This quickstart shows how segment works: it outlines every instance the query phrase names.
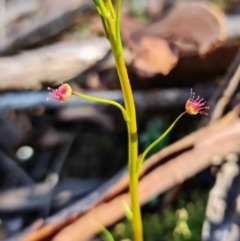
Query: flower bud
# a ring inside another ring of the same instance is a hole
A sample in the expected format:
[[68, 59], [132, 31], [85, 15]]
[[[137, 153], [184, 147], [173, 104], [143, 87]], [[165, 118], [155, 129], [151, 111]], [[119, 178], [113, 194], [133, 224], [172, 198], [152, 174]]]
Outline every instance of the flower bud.
[[70, 85], [66, 84], [63, 84], [56, 89], [51, 89], [49, 86], [48, 90], [52, 91], [49, 93], [49, 97], [57, 100], [61, 102], [63, 102], [67, 100], [71, 97], [72, 93], [72, 89]]
[[211, 108], [208, 106], [206, 106], [206, 103], [202, 97], [201, 99], [199, 95], [195, 100], [195, 93], [194, 93], [191, 88], [191, 92], [190, 97], [187, 101], [185, 105], [186, 112], [191, 115], [201, 114], [208, 115], [208, 113], [202, 110], [207, 110]]

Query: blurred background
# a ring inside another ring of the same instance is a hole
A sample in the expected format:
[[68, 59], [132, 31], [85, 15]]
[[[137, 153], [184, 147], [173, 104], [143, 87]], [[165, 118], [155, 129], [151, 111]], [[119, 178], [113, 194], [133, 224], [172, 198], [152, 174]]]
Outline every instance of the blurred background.
[[[64, 240], [68, 241], [99, 240], [97, 229], [91, 219], [109, 228], [116, 240], [131, 240], [130, 225], [125, 218], [122, 200], [128, 197], [127, 163], [127, 138], [126, 125], [119, 110], [113, 107], [94, 103], [74, 97], [62, 104], [52, 99], [47, 100], [48, 94], [47, 87], [56, 88], [63, 82], [69, 83], [75, 91], [94, 96], [106, 98], [124, 103], [109, 44], [105, 38], [99, 17], [91, 0], [0, 0], [0, 240], [25, 240], [29, 241]], [[239, 165], [240, 143], [240, 90], [239, 86], [240, 74], [240, 1], [233, 0], [122, 0], [121, 30], [125, 58], [136, 104], [140, 153], [166, 129], [184, 109], [191, 88], [208, 102], [210, 109], [208, 116], [184, 116], [169, 135], [150, 154], [144, 166], [140, 181], [140, 191], [144, 228], [144, 240], [149, 241], [215, 241], [240, 241], [240, 186]]]

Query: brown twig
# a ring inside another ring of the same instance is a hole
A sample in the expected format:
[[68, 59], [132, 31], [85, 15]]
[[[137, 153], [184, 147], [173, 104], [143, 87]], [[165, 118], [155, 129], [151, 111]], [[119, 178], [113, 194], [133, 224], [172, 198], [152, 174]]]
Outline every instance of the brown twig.
[[43, 83], [59, 84], [70, 79], [75, 77], [95, 64], [105, 56], [109, 50], [109, 46], [105, 38], [96, 38], [89, 41], [58, 43], [53, 45], [30, 51], [13, 56], [0, 58], [0, 70], [1, 74], [0, 79], [0, 90], [15, 89], [40, 89]]
[[[234, 83], [236, 81], [233, 77], [236, 71], [239, 66], [240, 62], [240, 49], [231, 63], [221, 81], [220, 86], [217, 91], [216, 91], [212, 97], [208, 102], [208, 104], [213, 111], [211, 112], [210, 113], [207, 118], [206, 118], [201, 122], [199, 126], [203, 126], [208, 124], [206, 123], [211, 123], [218, 118], [221, 117], [221, 113], [222, 115], [225, 107], [226, 107], [227, 103], [222, 106], [220, 108], [220, 104], [221, 106], [223, 102], [222, 100], [218, 105], [219, 100], [222, 98], [223, 94], [228, 87], [229, 86], [229, 82], [233, 79]], [[218, 114], [215, 113], [215, 106], [218, 106], [216, 112], [218, 112]], [[211, 116], [215, 115], [214, 116], [214, 117]], [[216, 118], [215, 116], [216, 114]], [[213, 121], [212, 119], [213, 117]]]
[[230, 101], [239, 83], [240, 79], [240, 62], [239, 64], [234, 75], [233, 76], [229, 81], [227, 88], [224, 91], [222, 96], [217, 103], [211, 115], [211, 118], [210, 123], [214, 122], [220, 118], [222, 116], [225, 109], [227, 105]]

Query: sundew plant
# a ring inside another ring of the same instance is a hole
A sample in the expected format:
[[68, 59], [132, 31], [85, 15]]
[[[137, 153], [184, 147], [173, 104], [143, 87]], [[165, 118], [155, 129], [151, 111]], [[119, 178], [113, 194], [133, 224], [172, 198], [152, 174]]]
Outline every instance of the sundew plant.
[[[132, 91], [126, 67], [123, 56], [123, 51], [120, 32], [120, 18], [121, 0], [116, 0], [116, 6], [113, 5], [111, 0], [93, 0], [97, 11], [101, 19], [105, 35], [109, 42], [112, 50], [119, 79], [124, 101], [124, 105], [111, 100], [89, 96], [81, 93], [75, 92], [72, 90], [71, 86], [65, 83], [56, 89], [50, 89], [49, 97], [57, 100], [61, 102], [66, 101], [73, 95], [92, 101], [113, 105], [120, 109], [127, 126], [128, 136], [128, 163], [129, 185], [129, 189], [131, 202], [130, 207], [126, 206], [126, 215], [130, 220], [132, 228], [133, 240], [136, 241], [142, 241], [143, 239], [142, 219], [138, 193], [138, 189], [139, 175], [141, 171], [142, 164], [146, 156], [153, 147], [166, 137], [166, 136], [171, 130], [179, 119], [186, 114], [194, 115], [199, 114], [208, 114], [206, 112], [209, 108], [204, 101], [199, 96], [195, 98], [195, 93], [191, 90], [190, 98], [186, 102], [185, 111], [179, 115], [173, 123], [159, 138], [149, 145], [139, 158], [138, 147], [138, 140], [136, 116], [135, 105]], [[113, 240], [109, 232], [103, 227], [103, 233], [108, 240]]]

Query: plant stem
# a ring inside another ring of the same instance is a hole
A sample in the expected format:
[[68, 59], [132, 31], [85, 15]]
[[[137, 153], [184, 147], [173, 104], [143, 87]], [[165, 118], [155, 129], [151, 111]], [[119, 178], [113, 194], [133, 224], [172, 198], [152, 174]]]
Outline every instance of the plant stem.
[[140, 207], [139, 199], [138, 186], [138, 173], [136, 168], [138, 159], [138, 143], [137, 130], [136, 117], [135, 106], [132, 92], [127, 72], [125, 64], [122, 55], [118, 56], [114, 56], [115, 58], [118, 74], [119, 76], [123, 94], [126, 111], [129, 118], [129, 122], [127, 122], [128, 134], [128, 165], [130, 181], [130, 187], [131, 206], [133, 215], [133, 219], [132, 224], [134, 241], [142, 241], [142, 223]]
[[100, 103], [113, 105], [120, 109], [126, 122], [130, 121], [129, 120], [128, 116], [127, 115], [126, 111], [122, 105], [114, 101], [102, 98], [95, 97], [91, 96], [76, 92], [72, 92], [72, 94], [81, 98], [83, 98], [91, 101], [98, 102]]
[[101, 232], [100, 233], [104, 241], [114, 241], [114, 239], [112, 235], [105, 227], [101, 227]]
[[134, 241], [143, 241], [142, 228], [142, 222], [140, 206], [138, 192], [138, 174], [137, 170], [138, 156], [138, 142], [137, 129], [136, 116], [135, 105], [128, 75], [126, 67], [124, 60], [123, 55], [122, 45], [120, 35], [120, 16], [121, 0], [117, 0], [116, 8], [115, 12], [111, 0], [95, 0], [95, 5], [99, 8], [103, 18], [105, 19], [104, 24], [105, 32], [109, 33], [108, 34], [108, 39], [111, 45], [112, 50], [115, 61], [123, 95], [124, 103], [125, 105], [126, 115], [128, 118], [127, 124], [128, 136], [128, 167], [130, 183], [129, 188], [130, 190], [131, 206], [133, 217], [132, 223], [133, 237]]
[[172, 129], [180, 118], [185, 114], [187, 113], [186, 111], [184, 112], [177, 117], [176, 119], [166, 131], [157, 139], [151, 144], [147, 147], [141, 156], [141, 157], [138, 163], [137, 164], [137, 172], [139, 176], [141, 169], [141, 168], [144, 160], [146, 156], [153, 147], [157, 145], [160, 141], [164, 139]]
[[143, 241], [142, 226], [142, 222], [140, 206], [139, 200], [138, 185], [138, 173], [136, 168], [138, 160], [138, 141], [137, 130], [136, 115], [135, 104], [131, 87], [125, 63], [123, 58], [122, 49], [121, 39], [115, 39], [120, 35], [116, 33], [116, 26], [114, 21], [108, 21], [108, 28], [110, 33], [109, 38], [113, 53], [120, 82], [126, 111], [129, 121], [127, 122], [128, 138], [128, 166], [130, 183], [129, 187], [130, 191], [131, 203], [131, 207], [133, 215], [132, 225], [133, 235], [134, 241]]

